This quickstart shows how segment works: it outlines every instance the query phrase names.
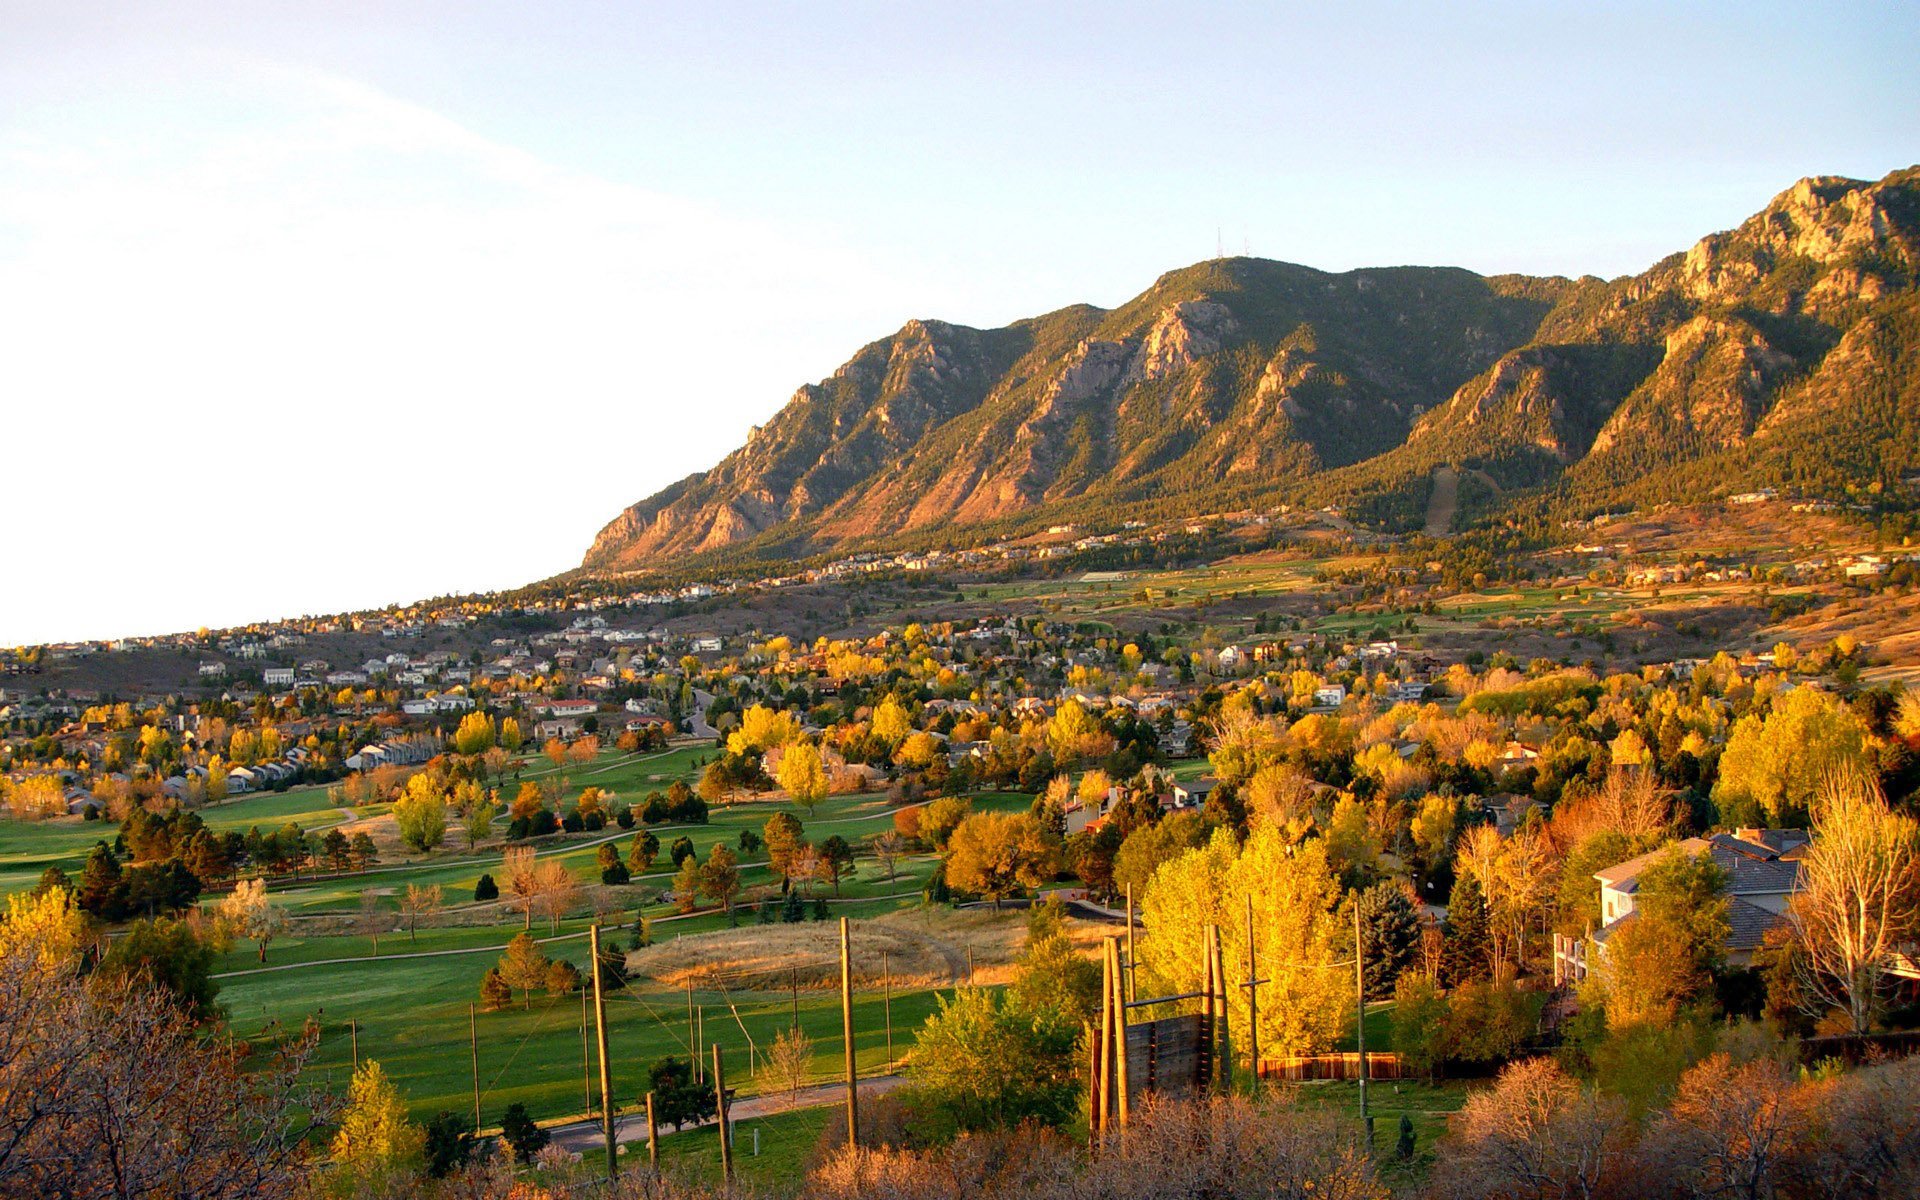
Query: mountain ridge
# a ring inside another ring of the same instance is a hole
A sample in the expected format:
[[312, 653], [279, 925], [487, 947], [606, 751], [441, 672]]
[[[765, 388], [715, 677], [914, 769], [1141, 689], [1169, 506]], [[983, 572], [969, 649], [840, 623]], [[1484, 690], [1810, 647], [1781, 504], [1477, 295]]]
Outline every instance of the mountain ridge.
[[1656, 481], [1684, 493], [1673, 472], [1690, 464], [1738, 465], [1743, 476], [1827, 491], [1894, 486], [1920, 465], [1920, 400], [1913, 385], [1916, 267], [1920, 265], [1920, 167], [1868, 181], [1816, 176], [1799, 181], [1746, 221], [1620, 279], [1481, 275], [1456, 267], [1370, 267], [1337, 273], [1254, 258], [1215, 259], [1171, 271], [1114, 310], [1079, 304], [989, 330], [920, 318], [863, 347], [829, 378], [801, 387], [771, 420], [713, 468], [687, 477], [623, 511], [597, 535], [583, 566], [610, 572], [726, 553], [784, 556], [901, 535], [941, 535], [1049, 514], [1190, 498], [1199, 512], [1222, 500], [1311, 499], [1353, 504], [1382, 526], [1406, 528], [1434, 469], [1449, 464], [1482, 472], [1515, 493], [1604, 506]]

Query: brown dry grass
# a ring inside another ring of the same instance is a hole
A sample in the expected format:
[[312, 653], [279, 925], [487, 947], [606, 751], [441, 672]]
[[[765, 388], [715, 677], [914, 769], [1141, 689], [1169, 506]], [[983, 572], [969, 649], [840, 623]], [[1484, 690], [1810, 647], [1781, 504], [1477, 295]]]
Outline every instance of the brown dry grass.
[[[1027, 939], [1023, 911], [909, 909], [855, 922], [852, 931], [853, 969], [858, 985], [869, 986], [889, 977], [899, 987], [951, 986], [966, 981], [970, 949], [975, 983], [1000, 984], [1012, 979], [1013, 963]], [[822, 989], [838, 986], [838, 922], [805, 922], [796, 924], [752, 925], [677, 938], [629, 954], [632, 972], [671, 987], [684, 986], [690, 978], [696, 986], [751, 990], [785, 990], [796, 980], [803, 988]], [[1106, 927], [1070, 919], [1067, 926], [1077, 945], [1092, 951]]]

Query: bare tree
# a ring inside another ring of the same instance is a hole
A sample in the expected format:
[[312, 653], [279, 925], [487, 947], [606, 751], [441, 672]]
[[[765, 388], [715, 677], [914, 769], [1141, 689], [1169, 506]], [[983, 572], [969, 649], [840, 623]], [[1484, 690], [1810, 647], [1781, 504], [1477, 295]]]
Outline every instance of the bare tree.
[[1455, 1120], [1431, 1176], [1440, 1195], [1477, 1200], [1486, 1197], [1593, 1197], [1618, 1190], [1619, 1177], [1630, 1169], [1627, 1162], [1630, 1123], [1620, 1102], [1585, 1088], [1550, 1059], [1536, 1057], [1504, 1068], [1495, 1086], [1472, 1095]]
[[531, 846], [510, 846], [503, 854], [500, 884], [504, 894], [511, 897], [510, 904], [519, 908], [524, 915], [523, 928], [530, 928], [531, 918], [539, 892], [537, 853]]
[[410, 942], [415, 940], [416, 924], [423, 919], [430, 920], [441, 911], [443, 903], [442, 885], [436, 884], [425, 886], [409, 883], [400, 903], [400, 909], [407, 926]]
[[1802, 990], [1817, 1016], [1834, 1007], [1844, 1011], [1854, 1032], [1868, 1031], [1880, 1009], [1894, 957], [1920, 933], [1920, 833], [1914, 820], [1890, 811], [1875, 779], [1862, 771], [1837, 772], [1824, 780], [1816, 800], [1812, 840], [1802, 860], [1804, 890], [1795, 897], [1790, 911], [1800, 953]]
[[391, 925], [391, 919], [381, 909], [378, 889], [369, 888], [362, 891], [360, 911], [356, 921], [357, 932], [372, 939], [373, 954], [378, 955], [378, 939], [380, 934]]
[[564, 863], [553, 859], [538, 864], [534, 871], [534, 905], [551, 923], [552, 932], [557, 933], [560, 919], [578, 900], [580, 892], [578, 883]]
[[814, 1044], [796, 1024], [778, 1035], [764, 1053], [760, 1075], [766, 1091], [786, 1090], [792, 1099], [797, 1100], [799, 1090], [807, 1085], [811, 1078], [814, 1053]]
[[904, 855], [906, 847], [904, 839], [894, 832], [888, 831], [874, 838], [871, 843], [872, 852], [878, 862], [886, 872], [886, 877], [889, 882], [895, 879], [898, 860]]
[[336, 1106], [325, 1094], [300, 1086], [300, 1075], [318, 1040], [312, 1027], [265, 1057], [220, 1038], [206, 1038], [163, 991], [127, 981], [88, 983], [71, 970], [45, 970], [30, 947], [0, 955], [0, 1196], [114, 1197], [120, 1200], [239, 1200], [252, 1197], [280, 1200], [300, 1194], [310, 1173], [307, 1141], [317, 1127], [331, 1120]]
[[1637, 1151], [1648, 1178], [1670, 1181], [1691, 1196], [1761, 1197], [1775, 1194], [1785, 1161], [1794, 1156], [1796, 1135], [1807, 1128], [1805, 1116], [1794, 1103], [1794, 1081], [1784, 1063], [1764, 1058], [1736, 1066], [1725, 1054], [1715, 1054], [1685, 1073], [1667, 1112], [1655, 1120]]

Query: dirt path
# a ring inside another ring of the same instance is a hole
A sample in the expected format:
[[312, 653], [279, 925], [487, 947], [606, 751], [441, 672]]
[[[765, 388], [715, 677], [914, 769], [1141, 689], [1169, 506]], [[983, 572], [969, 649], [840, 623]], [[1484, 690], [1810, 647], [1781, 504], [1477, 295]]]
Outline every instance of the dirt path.
[[[731, 1102], [728, 1115], [735, 1124], [787, 1111], [839, 1103], [845, 1095], [844, 1083], [830, 1083], [801, 1088], [796, 1096], [780, 1095], [744, 1097]], [[554, 1143], [570, 1151], [585, 1152], [604, 1146], [604, 1129], [598, 1120], [572, 1122], [549, 1128]], [[647, 1137], [646, 1118], [641, 1115], [617, 1117], [615, 1124], [616, 1141], [622, 1144], [644, 1143]], [[859, 1090], [863, 1098], [882, 1095], [905, 1083], [904, 1076], [888, 1075], [860, 1079]], [[658, 1132], [662, 1138], [677, 1132], [670, 1126], [662, 1126]], [[686, 1130], [700, 1129], [706, 1125], [691, 1125]]]
[[1444, 466], [1436, 468], [1423, 532], [1430, 538], [1443, 538], [1449, 534], [1456, 510], [1458, 497], [1459, 475], [1452, 467]]

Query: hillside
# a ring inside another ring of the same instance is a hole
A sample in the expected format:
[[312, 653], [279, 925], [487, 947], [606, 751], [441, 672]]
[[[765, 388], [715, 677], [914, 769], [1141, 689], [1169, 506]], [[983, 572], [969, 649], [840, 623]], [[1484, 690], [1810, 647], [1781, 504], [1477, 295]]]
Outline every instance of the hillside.
[[1177, 513], [1288, 499], [1351, 503], [1357, 515], [1397, 529], [1415, 526], [1434, 469], [1451, 463], [1496, 483], [1505, 500], [1544, 495], [1574, 506], [1704, 498], [1763, 485], [1830, 497], [1895, 495], [1920, 464], [1920, 406], [1914, 358], [1920, 339], [1920, 167], [1872, 183], [1838, 178], [1803, 179], [1743, 224], [1621, 280], [1481, 276], [1451, 267], [1366, 269], [1337, 274], [1252, 258], [1217, 259], [1170, 273], [1118, 310], [1077, 306], [990, 331], [921, 320], [863, 348], [828, 380], [801, 388], [772, 420], [723, 462], [625, 510], [598, 534], [584, 564], [603, 571], [646, 567], [666, 556], [785, 554], [905, 534], [932, 537], [1131, 512]]

